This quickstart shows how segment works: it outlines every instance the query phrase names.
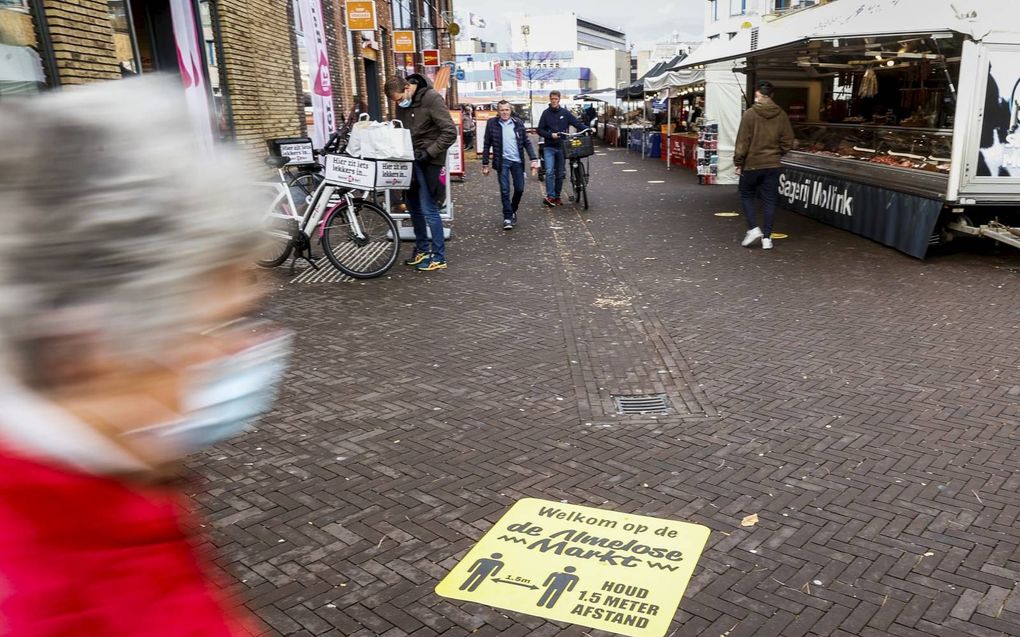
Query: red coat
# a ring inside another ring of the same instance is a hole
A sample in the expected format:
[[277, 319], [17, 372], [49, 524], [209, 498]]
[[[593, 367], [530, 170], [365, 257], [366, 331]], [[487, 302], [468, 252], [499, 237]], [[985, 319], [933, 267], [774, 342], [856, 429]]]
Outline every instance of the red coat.
[[232, 637], [248, 634], [223, 608], [182, 525], [185, 510], [177, 496], [166, 488], [128, 486], [121, 482], [27, 460], [0, 450], [0, 634], [17, 637]]

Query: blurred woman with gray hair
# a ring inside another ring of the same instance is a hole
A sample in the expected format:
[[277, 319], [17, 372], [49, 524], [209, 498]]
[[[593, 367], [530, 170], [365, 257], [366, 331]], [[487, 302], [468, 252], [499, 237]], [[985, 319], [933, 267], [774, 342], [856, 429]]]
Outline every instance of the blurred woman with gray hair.
[[193, 545], [185, 505], [166, 479], [182, 457], [238, 433], [272, 403], [290, 345], [286, 331], [239, 320], [259, 299], [247, 267], [257, 246], [257, 208], [246, 201], [246, 175], [236, 160], [223, 154], [203, 155], [190, 128], [180, 87], [170, 80], [146, 78], [96, 84], [0, 106], [0, 319], [0, 633], [22, 636], [229, 636], [245, 634], [237, 619], [226, 612]]

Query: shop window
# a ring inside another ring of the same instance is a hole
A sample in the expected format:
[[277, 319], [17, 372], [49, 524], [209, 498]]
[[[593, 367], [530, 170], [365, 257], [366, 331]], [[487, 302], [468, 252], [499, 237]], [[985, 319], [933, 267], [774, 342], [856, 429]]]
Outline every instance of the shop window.
[[730, 15], [733, 16], [742, 15], [746, 14], [747, 8], [747, 0], [730, 0]]
[[0, 0], [0, 79], [0, 98], [7, 95], [37, 93], [45, 84], [45, 76], [36, 38], [33, 17], [27, 0]]
[[132, 19], [130, 3], [125, 0], [109, 0], [108, 7], [113, 34], [115, 53], [122, 76], [130, 76], [139, 74], [141, 69], [137, 44], [132, 26]]

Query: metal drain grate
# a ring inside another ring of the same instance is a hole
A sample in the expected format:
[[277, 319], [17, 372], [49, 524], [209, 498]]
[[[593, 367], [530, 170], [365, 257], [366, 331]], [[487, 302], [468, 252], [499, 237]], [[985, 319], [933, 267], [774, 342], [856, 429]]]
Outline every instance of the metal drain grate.
[[626, 395], [613, 396], [618, 414], [664, 414], [669, 413], [669, 407], [664, 394], [650, 394], [648, 395]]

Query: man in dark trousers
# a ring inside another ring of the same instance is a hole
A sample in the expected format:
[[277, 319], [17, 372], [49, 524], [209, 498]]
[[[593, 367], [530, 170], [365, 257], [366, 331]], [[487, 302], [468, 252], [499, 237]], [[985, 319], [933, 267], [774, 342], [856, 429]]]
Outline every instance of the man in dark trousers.
[[[482, 168], [483, 175], [488, 175], [490, 171], [490, 150], [492, 154], [492, 164], [498, 175], [502, 204], [503, 230], [511, 230], [517, 222], [517, 212], [524, 188], [524, 156], [526, 152], [531, 161], [532, 172], [537, 172], [538, 163], [536, 155], [522, 120], [513, 115], [510, 103], [504, 100], [497, 104], [498, 118], [487, 120], [483, 141]], [[513, 195], [509, 194], [511, 177], [513, 182]]]
[[[773, 249], [771, 235], [778, 196], [781, 157], [794, 147], [794, 134], [788, 116], [773, 100], [774, 87], [769, 81], [758, 82], [755, 94], [755, 104], [743, 114], [737, 136], [734, 153], [735, 172], [740, 176], [739, 189], [742, 206], [748, 229], [740, 245], [748, 247], [760, 239], [763, 249]], [[756, 220], [756, 196], [760, 196], [763, 203], [764, 227], [759, 227]]]
[[546, 196], [543, 203], [548, 206], [561, 206], [560, 194], [565, 174], [565, 161], [562, 143], [562, 137], [572, 125], [579, 132], [587, 127], [565, 108], [560, 107], [561, 96], [559, 91], [553, 90], [549, 94], [550, 105], [541, 115], [537, 131], [544, 140], [544, 157], [546, 176]]
[[427, 79], [418, 73], [405, 77], [397, 76], [389, 77], [384, 86], [385, 93], [396, 105], [397, 117], [410, 132], [414, 149], [414, 162], [412, 182], [405, 199], [416, 239], [415, 253], [403, 263], [420, 271], [429, 271], [446, 269], [444, 232], [437, 199], [447, 151], [457, 139], [457, 128], [441, 95], [431, 87]]

